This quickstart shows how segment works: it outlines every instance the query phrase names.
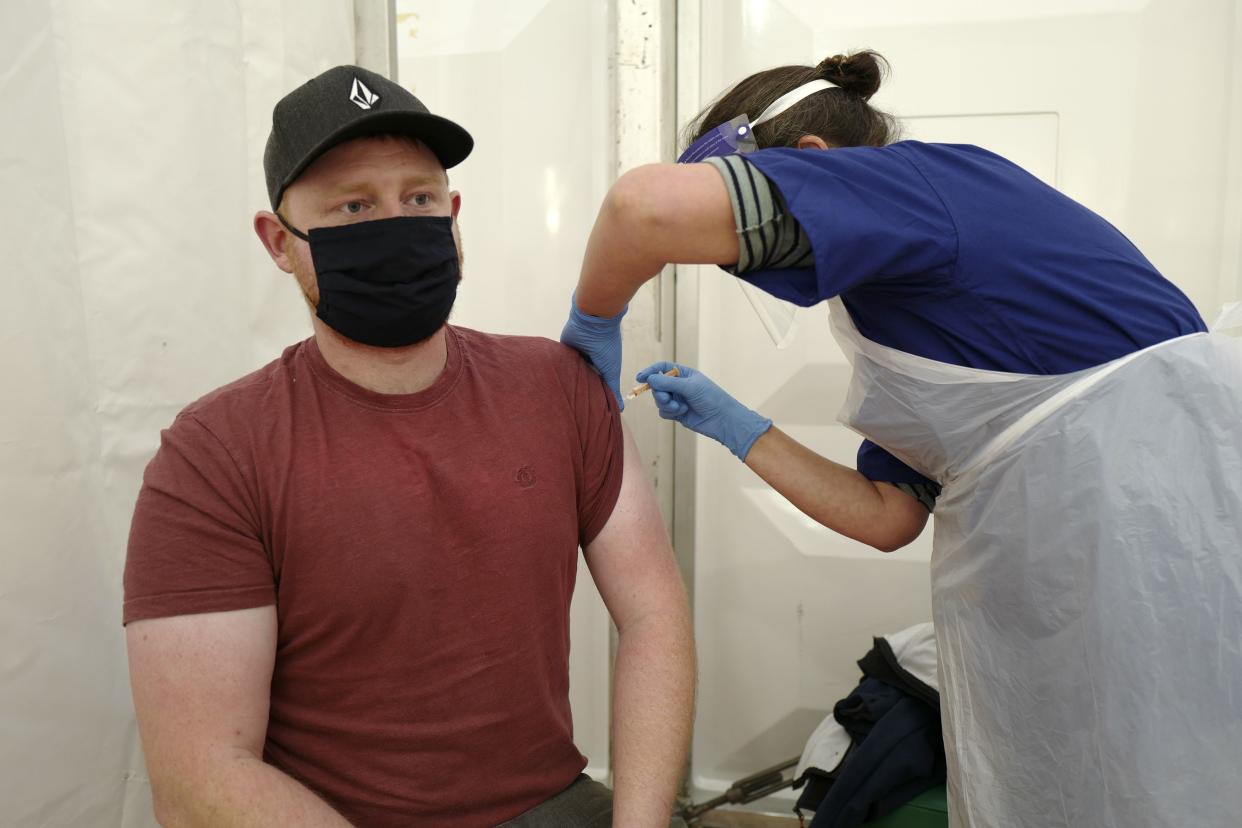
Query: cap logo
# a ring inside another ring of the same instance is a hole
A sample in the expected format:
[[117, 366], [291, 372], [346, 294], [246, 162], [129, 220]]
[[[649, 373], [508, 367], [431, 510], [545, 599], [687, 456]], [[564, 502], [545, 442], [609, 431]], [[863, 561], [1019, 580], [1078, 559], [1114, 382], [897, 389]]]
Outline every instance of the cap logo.
[[372, 91], [355, 76], [350, 94], [350, 100], [363, 110], [367, 110], [371, 109], [373, 105], [379, 101], [379, 96]]

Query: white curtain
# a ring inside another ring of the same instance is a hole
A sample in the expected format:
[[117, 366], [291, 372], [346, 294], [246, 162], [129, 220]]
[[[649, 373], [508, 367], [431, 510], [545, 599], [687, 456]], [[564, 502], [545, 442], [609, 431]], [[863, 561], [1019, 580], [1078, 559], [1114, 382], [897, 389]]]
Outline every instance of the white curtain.
[[4, 0], [0, 7], [0, 362], [5, 381], [0, 416], [0, 768], [0, 821], [6, 826], [154, 826], [132, 709], [120, 617], [122, 572], [130, 516], [142, 473], [163, 429], [187, 402], [254, 369], [309, 332], [306, 312], [291, 279], [272, 267], [249, 228], [253, 212], [267, 206], [260, 160], [273, 105], [282, 94], [327, 67], [355, 60], [353, 0], [245, 0], [198, 2]]

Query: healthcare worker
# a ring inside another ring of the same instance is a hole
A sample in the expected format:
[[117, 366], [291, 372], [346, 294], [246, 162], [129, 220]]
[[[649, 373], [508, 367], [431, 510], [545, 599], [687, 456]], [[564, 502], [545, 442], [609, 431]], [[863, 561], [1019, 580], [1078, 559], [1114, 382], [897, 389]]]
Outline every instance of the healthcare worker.
[[882, 78], [882, 58], [865, 52], [758, 73], [738, 83], [703, 114], [680, 164], [644, 166], [622, 175], [607, 195], [592, 232], [563, 341], [579, 349], [619, 392], [620, 320], [632, 295], [667, 263], [714, 263], [775, 297], [804, 306], [828, 301], [834, 335], [853, 363], [853, 379], [840, 419], [865, 437], [855, 471], [814, 454], [691, 368], [666, 377], [667, 362], [643, 370], [661, 414], [722, 443], [806, 514], [836, 531], [889, 551], [912, 541], [936, 511], [932, 583], [953, 824], [994, 828], [1115, 828], [1242, 825], [1242, 436], [1242, 340], [1208, 330], [1189, 300], [1112, 225], [1012, 163], [979, 147], [894, 141], [894, 122], [868, 104]]

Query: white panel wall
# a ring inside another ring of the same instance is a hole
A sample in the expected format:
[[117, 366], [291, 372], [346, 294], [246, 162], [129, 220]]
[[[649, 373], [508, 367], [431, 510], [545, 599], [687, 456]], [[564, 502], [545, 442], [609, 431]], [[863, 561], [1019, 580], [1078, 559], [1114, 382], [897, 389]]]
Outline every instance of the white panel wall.
[[0, 3], [0, 190], [0, 288], [0, 367], [6, 380], [0, 415], [0, 769], [0, 823], [6, 826], [154, 826], [150, 795], [133, 719], [121, 619], [121, 577], [129, 522], [142, 471], [175, 413], [189, 401], [277, 356], [282, 347], [309, 334], [305, 309], [291, 280], [272, 266], [249, 228], [252, 213], [266, 204], [260, 158], [277, 97], [317, 72], [353, 58], [353, 3], [343, 0], [155, 4], [133, 0], [105, 3], [33, 1]]
[[[1242, 24], [1238, 4], [1229, 0], [987, 3], [980, 0], [901, 0], [880, 4], [791, 0], [713, 0], [699, 4], [698, 59], [686, 74], [696, 76], [699, 105], [755, 70], [790, 63], [814, 64], [831, 54], [872, 47], [890, 59], [895, 73], [873, 102], [907, 119], [907, 135], [929, 140], [977, 143], [1008, 155], [1117, 224], [1212, 320], [1219, 303], [1241, 297], [1238, 250], [1242, 247], [1242, 196], [1237, 185], [1242, 141]], [[928, 575], [930, 530], [911, 547], [887, 556], [833, 535], [804, 517], [716, 445], [701, 440], [697, 451], [695, 528], [696, 610], [701, 676], [692, 783], [700, 789], [721, 789], [726, 782], [796, 754], [817, 717], [858, 682], [857, 661], [877, 636], [930, 618]], [[698, 281], [699, 366], [730, 391], [822, 454], [851, 465], [859, 438], [833, 423], [850, 372], [827, 331], [827, 313], [821, 308], [800, 312], [800, 332], [789, 349], [777, 352], [739, 289], [716, 269], [682, 269]]]

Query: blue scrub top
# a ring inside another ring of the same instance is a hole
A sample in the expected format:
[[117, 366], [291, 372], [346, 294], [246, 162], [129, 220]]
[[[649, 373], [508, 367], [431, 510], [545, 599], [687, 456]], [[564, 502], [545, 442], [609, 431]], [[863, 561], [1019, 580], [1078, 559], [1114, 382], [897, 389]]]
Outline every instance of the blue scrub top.
[[[981, 369], [1032, 374], [1063, 374], [1091, 367], [1172, 338], [1207, 329], [1190, 300], [1160, 273], [1124, 235], [1107, 221], [1000, 156], [977, 147], [907, 141], [883, 147], [856, 147], [825, 150], [764, 149], [745, 157], [772, 182], [811, 241], [814, 269], [758, 270], [737, 275], [773, 295], [806, 306], [840, 295], [860, 333], [875, 342], [934, 360]], [[913, 483], [927, 480], [872, 443], [860, 447], [858, 469], [870, 479]]]

